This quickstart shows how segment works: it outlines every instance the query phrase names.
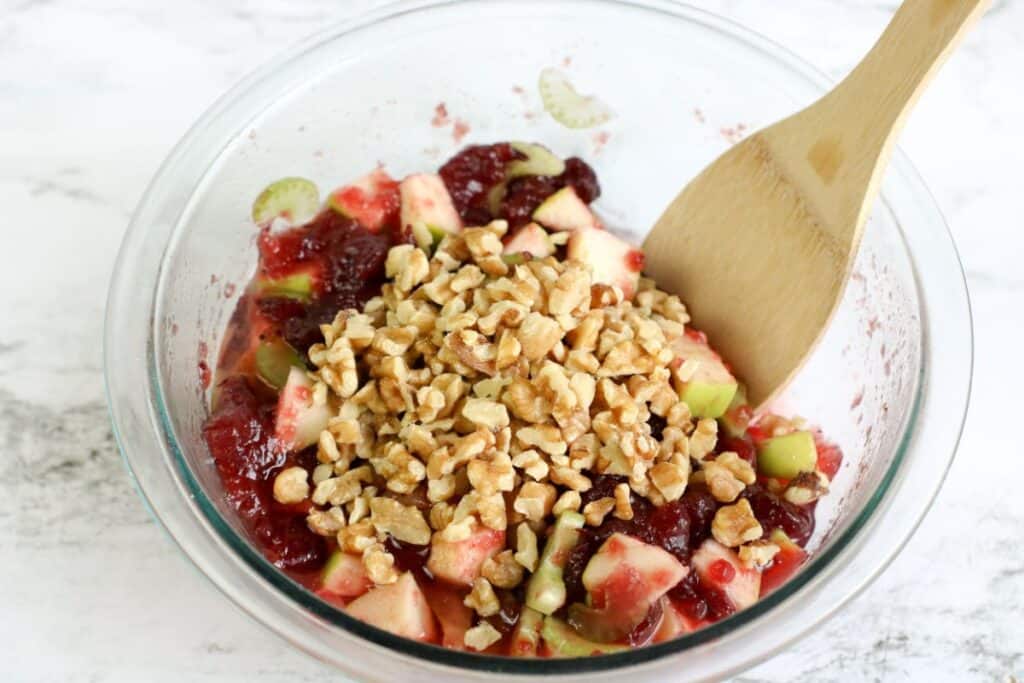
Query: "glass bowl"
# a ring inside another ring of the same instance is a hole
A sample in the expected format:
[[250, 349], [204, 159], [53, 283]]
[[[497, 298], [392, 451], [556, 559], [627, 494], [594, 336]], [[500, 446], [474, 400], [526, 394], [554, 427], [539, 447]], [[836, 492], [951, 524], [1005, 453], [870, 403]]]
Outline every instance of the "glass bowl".
[[[751, 608], [678, 640], [621, 654], [576, 660], [492, 658], [406, 641], [349, 618], [276, 570], [250, 544], [223, 499], [219, 479], [199, 432], [208, 408], [199, 365], [214, 362], [220, 336], [257, 259], [249, 205], [267, 182], [286, 175], [310, 176], [324, 189], [344, 183], [384, 161], [394, 176], [435, 167], [463, 144], [508, 139], [540, 140], [563, 156], [580, 155], [594, 164], [605, 191], [597, 207], [612, 228], [631, 233], [637, 242], [681, 186], [739, 136], [808, 104], [830, 85], [825, 77], [782, 48], [721, 18], [665, 0], [418, 0], [393, 4], [317, 35], [246, 79], [214, 105], [171, 153], [144, 196], [125, 237], [110, 289], [105, 344], [108, 396], [117, 439], [141, 493], [155, 516], [200, 570], [244, 611], [306, 652], [352, 675], [371, 680], [478, 681], [544, 675], [561, 680], [680, 678], [717, 679], [762, 661], [833, 614], [882, 570], [906, 542], [935, 496], [956, 448], [968, 400], [972, 355], [969, 305], [960, 263], [941, 215], [907, 159], [896, 152], [841, 308], [819, 349], [775, 409], [808, 417], [841, 445], [847, 458], [821, 507], [810, 561], [792, 581]], [[537, 74], [549, 65], [563, 69], [582, 91], [596, 93], [615, 110], [616, 118], [596, 131], [569, 130], [543, 113], [536, 90]], [[452, 121], [432, 120], [443, 101]]]

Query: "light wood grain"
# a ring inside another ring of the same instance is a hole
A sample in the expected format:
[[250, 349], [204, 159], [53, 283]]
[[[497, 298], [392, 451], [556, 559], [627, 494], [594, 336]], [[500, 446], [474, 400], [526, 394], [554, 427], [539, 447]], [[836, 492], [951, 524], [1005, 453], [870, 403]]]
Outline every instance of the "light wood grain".
[[751, 403], [762, 406], [788, 383], [822, 335], [841, 298], [879, 182], [904, 119], [932, 76], [990, 0], [905, 0], [873, 49], [841, 84], [810, 107], [755, 134], [727, 151], [692, 181], [667, 208], [645, 241], [646, 271], [666, 289], [679, 294], [688, 303], [695, 326], [703, 330], [747, 385]]

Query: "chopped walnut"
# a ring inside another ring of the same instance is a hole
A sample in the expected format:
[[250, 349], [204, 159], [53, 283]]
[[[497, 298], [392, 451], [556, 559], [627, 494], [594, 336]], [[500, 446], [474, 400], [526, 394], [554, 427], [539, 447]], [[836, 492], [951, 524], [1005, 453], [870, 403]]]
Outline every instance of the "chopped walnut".
[[605, 497], [593, 501], [585, 505], [583, 509], [583, 515], [588, 525], [596, 527], [601, 525], [608, 513], [612, 511], [616, 505], [616, 499], [612, 497]]
[[273, 496], [276, 501], [283, 504], [296, 504], [305, 501], [309, 495], [309, 486], [307, 482], [308, 473], [303, 467], [290, 467], [283, 470], [276, 476], [273, 486]]
[[376, 543], [363, 550], [362, 561], [367, 575], [374, 584], [382, 585], [395, 583], [399, 577], [399, 572], [394, 568], [395, 560], [391, 553], [387, 552], [382, 544]]
[[537, 536], [528, 524], [522, 523], [517, 528], [515, 561], [527, 570], [531, 572], [535, 571], [539, 560]]
[[802, 472], [790, 481], [783, 494], [785, 500], [796, 505], [806, 505], [817, 500], [822, 496], [828, 493], [830, 483], [828, 477], [819, 471]]
[[689, 480], [689, 461], [685, 460], [685, 464], [679, 464], [671, 462], [663, 462], [655, 464], [650, 470], [648, 474], [651, 482], [667, 501], [674, 501], [679, 499], [685, 491]]
[[613, 514], [616, 518], [627, 521], [632, 520], [634, 516], [631, 501], [631, 493], [629, 485], [626, 482], [616, 485], [614, 492], [615, 505]]
[[769, 565], [780, 550], [780, 546], [765, 540], [757, 540], [741, 546], [738, 551], [739, 558], [744, 565], [750, 568], [763, 568]]
[[571, 511], [575, 512], [579, 510], [582, 504], [580, 492], [569, 490], [562, 493], [552, 508], [552, 514], [556, 517], [565, 511]]
[[486, 578], [478, 577], [473, 582], [471, 591], [468, 596], [464, 599], [464, 604], [468, 607], [472, 608], [476, 613], [482, 617], [488, 617], [497, 614], [500, 610], [500, 604], [491, 584]]
[[419, 509], [411, 506], [406, 506], [395, 500], [383, 497], [375, 497], [370, 502], [371, 520], [374, 527], [379, 531], [390, 534], [400, 541], [417, 545], [425, 545], [429, 543], [431, 534], [430, 528]]
[[509, 589], [515, 588], [523, 581], [524, 575], [523, 567], [516, 560], [512, 550], [506, 550], [487, 558], [481, 567], [481, 575], [493, 585], [500, 588]]
[[747, 542], [759, 539], [763, 534], [763, 529], [755, 516], [748, 500], [744, 498], [732, 505], [724, 506], [718, 509], [712, 521], [712, 535], [719, 542], [728, 547], [737, 547]]
[[464, 644], [474, 650], [479, 651], [483, 651], [501, 639], [501, 633], [486, 621], [480, 621], [477, 625], [467, 630], [464, 635]]
[[521, 488], [513, 506], [514, 510], [524, 515], [529, 521], [540, 521], [551, 511], [557, 492], [554, 486], [537, 482], [525, 482]]

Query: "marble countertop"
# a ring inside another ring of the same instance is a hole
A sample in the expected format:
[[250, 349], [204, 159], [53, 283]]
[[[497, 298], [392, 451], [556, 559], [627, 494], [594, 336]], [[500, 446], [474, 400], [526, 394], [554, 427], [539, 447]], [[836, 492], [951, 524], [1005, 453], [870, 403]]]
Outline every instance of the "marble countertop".
[[[210, 103], [258, 62], [341, 16], [379, 3], [372, 0], [219, 0], [0, 0], [0, 205], [4, 206], [0, 317], [0, 604], [0, 679], [19, 682], [254, 681], [277, 683], [326, 680], [326, 670], [239, 613], [185, 560], [154, 524], [132, 489], [111, 436], [102, 391], [100, 342], [106, 285], [123, 230], [144, 187], [169, 149]], [[743, 681], [1003, 681], [1024, 676], [1023, 453], [1013, 426], [1021, 413], [1014, 394], [1024, 383], [1024, 294], [1021, 166], [1024, 162], [1024, 0], [1000, 0], [927, 92], [909, 123], [902, 142], [946, 212], [966, 263], [976, 319], [975, 392], [959, 457], [932, 512], [892, 567], [844, 611], [789, 650], [738, 678]], [[765, 33], [838, 77], [870, 46], [897, 4], [895, 0], [703, 0], [696, 3]]]

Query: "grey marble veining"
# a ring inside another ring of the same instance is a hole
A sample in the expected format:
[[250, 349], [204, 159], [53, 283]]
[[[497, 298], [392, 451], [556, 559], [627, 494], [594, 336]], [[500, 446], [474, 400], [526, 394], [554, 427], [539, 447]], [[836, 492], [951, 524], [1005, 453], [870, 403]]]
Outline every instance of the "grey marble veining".
[[[113, 442], [103, 400], [100, 341], [106, 284], [128, 216], [160, 161], [196, 117], [224, 90], [279, 49], [343, 16], [379, 4], [372, 0], [273, 0], [268, 2], [179, 0], [0, 0], [0, 197], [4, 263], [0, 270], [0, 663], [0, 680], [16, 682], [251, 681], [291, 683], [326, 680], [327, 671], [240, 614], [195, 571], [153, 523], [133, 490]], [[784, 653], [739, 677], [740, 681], [1003, 681], [1024, 675], [1024, 506], [1020, 493], [1024, 475], [1017, 394], [1024, 383], [1024, 295], [1021, 167], [1024, 163], [1024, 0], [1000, 0], [927, 93], [910, 121], [902, 141], [949, 218], [967, 269], [974, 305], [977, 350], [974, 397], [960, 453], [935, 507], [909, 545], [884, 575], [836, 617]], [[707, 0], [695, 4], [734, 18], [793, 49], [835, 77], [843, 75], [875, 39], [897, 3], [893, 0]]]

